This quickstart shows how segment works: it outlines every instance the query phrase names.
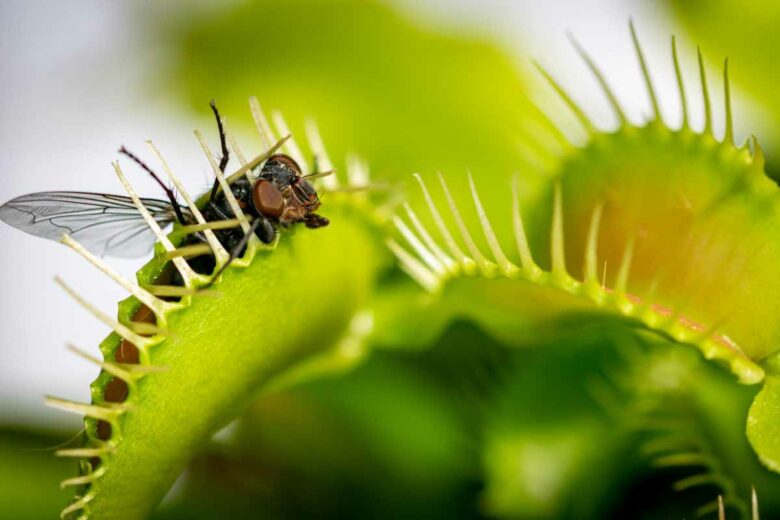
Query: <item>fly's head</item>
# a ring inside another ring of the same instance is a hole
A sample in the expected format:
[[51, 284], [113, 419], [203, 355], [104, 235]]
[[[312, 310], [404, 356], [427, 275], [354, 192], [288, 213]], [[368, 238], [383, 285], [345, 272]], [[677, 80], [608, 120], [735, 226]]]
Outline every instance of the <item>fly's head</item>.
[[302, 175], [301, 170], [296, 161], [284, 154], [277, 154], [272, 156], [267, 160], [260, 173], [258, 183], [266, 181], [278, 190], [285, 205], [278, 218], [282, 224], [289, 225], [299, 222], [303, 222], [310, 228], [324, 227], [329, 223], [328, 219], [314, 214], [320, 206], [320, 202], [317, 192], [309, 181]]

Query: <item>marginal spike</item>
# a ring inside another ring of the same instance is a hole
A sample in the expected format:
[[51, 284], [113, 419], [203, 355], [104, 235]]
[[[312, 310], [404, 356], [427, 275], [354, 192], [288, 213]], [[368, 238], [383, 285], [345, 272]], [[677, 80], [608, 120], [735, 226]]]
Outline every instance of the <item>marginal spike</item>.
[[[173, 251], [175, 248], [157, 222], [151, 215], [123, 173], [118, 162], [114, 162], [113, 165], [115, 172], [121, 183], [148, 225], [155, 235], [166, 251]], [[192, 287], [194, 280], [201, 277], [182, 259], [174, 260], [175, 266], [181, 275], [186, 287]]]
[[[318, 164], [318, 168], [323, 171], [335, 169], [330, 159], [316, 123], [313, 119], [306, 119], [304, 128], [310, 148], [315, 157]], [[336, 174], [322, 179], [323, 186], [328, 190], [332, 190], [338, 187], [339, 183]]]
[[446, 269], [437, 258], [418, 238], [398, 216], [393, 216], [393, 223], [407, 242], [429, 268], [440, 276], [446, 274]]
[[655, 456], [673, 451], [679, 451], [680, 449], [691, 448], [694, 442], [689, 435], [681, 433], [669, 434], [661, 436], [646, 442], [642, 446], [641, 450], [644, 455], [651, 456]]
[[434, 292], [440, 287], [440, 279], [422, 263], [391, 238], [386, 243], [388, 247], [393, 253], [399, 261], [399, 267], [420, 285], [429, 292]]
[[620, 400], [613, 381], [603, 376], [593, 376], [586, 381], [585, 390], [592, 399], [602, 408], [611, 415], [615, 417], [620, 417], [624, 412], [624, 405]]
[[550, 170], [552, 166], [556, 164], [555, 160], [550, 159], [549, 157], [557, 157], [552, 154], [548, 157], [541, 153], [539, 148], [534, 146], [532, 140], [534, 139], [521, 128], [517, 130], [516, 147], [524, 167], [529, 167], [533, 170], [546, 171]]
[[[264, 152], [242, 166], [227, 177], [226, 182], [230, 185], [243, 175], [246, 175], [250, 180], [254, 180], [254, 177], [250, 174], [251, 170], [257, 167], [280, 149], [288, 140], [292, 138], [292, 134], [288, 134], [283, 136]], [[221, 186], [218, 190], [218, 193], [221, 189]]]
[[149, 338], [139, 335], [126, 326], [113, 319], [93, 306], [71, 288], [59, 277], [55, 277], [55, 282], [62, 288], [80, 305], [99, 320], [111, 328], [124, 339], [126, 339], [142, 350], [148, 348], [154, 342]]
[[240, 223], [238, 219], [225, 219], [227, 220], [222, 220], [207, 222], [204, 224], [196, 224], [178, 227], [178, 231], [187, 234], [201, 232], [207, 229], [215, 230], [230, 229], [235, 228], [240, 226]]
[[116, 363], [104, 361], [97, 358], [89, 354], [73, 345], [69, 344], [67, 347], [71, 352], [84, 359], [98, 366], [106, 372], [113, 376], [123, 380], [126, 382], [131, 383], [136, 379], [127, 371], [122, 368]]
[[580, 55], [600, 85], [612, 108], [619, 120], [621, 126], [625, 126], [628, 121], [624, 112], [616, 96], [607, 82], [603, 74], [589, 55], [570, 33], [569, 38], [572, 44]]
[[[294, 160], [298, 163], [304, 173], [308, 173], [310, 169], [308, 162], [301, 151], [294, 138], [288, 141], [285, 145], [285, 152]], [[285, 119], [280, 111], [275, 110], [270, 113], [274, 124], [281, 135], [287, 135], [291, 133]]]
[[269, 148], [276, 139], [267, 120], [258, 100], [255, 96], [249, 97], [250, 110], [264, 148]]
[[563, 214], [562, 193], [560, 181], [555, 183], [554, 194], [554, 202], [551, 235], [551, 246], [552, 274], [564, 279], [569, 278], [566, 266], [565, 253], [563, 219]]
[[729, 77], [728, 68], [729, 62], [727, 57], [724, 63], [724, 90], [726, 118], [725, 125], [725, 133], [723, 141], [728, 144], [734, 144], [733, 114], [732, 109]]
[[682, 112], [682, 121], [681, 128], [687, 128], [689, 121], [688, 108], [683, 79], [680, 66], [676, 42], [676, 37], [672, 35], [672, 53], [676, 77], [681, 104]]
[[163, 256], [164, 259], [168, 260], [180, 257], [189, 258], [200, 256], [211, 253], [211, 248], [208, 244], [202, 243], [198, 243], [179, 247], [169, 252], [166, 252]]
[[718, 508], [718, 503], [717, 498], [697, 508], [694, 512], [694, 518], [699, 518], [704, 517], [713, 513], [717, 512]]
[[543, 271], [536, 263], [533, 258], [527, 238], [523, 221], [519, 198], [519, 180], [516, 175], [513, 180], [513, 188], [512, 192], [513, 198], [513, 223], [514, 233], [522, 268], [527, 278], [532, 279], [536, 279], [541, 275]]
[[231, 189], [219, 167], [203, 135], [199, 130], [195, 130], [194, 132], [198, 140], [205, 155], [206, 155], [224, 195], [234, 215], [239, 221], [244, 232], [245, 233], [249, 231], [250, 225], [245, 214], [242, 210]]
[[514, 277], [519, 270], [506, 256], [501, 247], [479, 197], [471, 172], [469, 170], [468, 178], [470, 189], [475, 206], [486, 240], [495, 260], [504, 274], [509, 277]]
[[719, 520], [726, 520], [725, 509], [723, 498], [723, 496], [719, 494], [718, 497], [718, 514]]
[[[157, 325], [143, 322], [138, 322], [130, 320], [124, 323], [135, 332], [144, 335], [167, 335], [167, 331]], [[185, 291], [187, 291], [193, 294], [197, 293], [198, 289], [192, 289], [176, 286]], [[142, 285], [143, 288], [156, 296], [161, 296], [150, 289], [150, 286]]]
[[44, 397], [44, 403], [48, 406], [80, 415], [111, 422], [115, 420], [119, 415], [128, 409], [127, 406], [115, 406], [109, 407], [105, 405], [94, 405], [75, 402], [49, 396]]
[[94, 497], [94, 493], [89, 493], [75, 501], [63, 509], [60, 514], [60, 518], [64, 520], [72, 513], [85, 509], [87, 505]]
[[641, 66], [643, 76], [651, 103], [654, 119], [661, 119], [657, 97], [646, 62], [635, 28], [633, 21], [629, 21], [629, 26], [632, 39], [636, 54]]
[[403, 205], [412, 224], [417, 233], [431, 252], [436, 256], [447, 271], [453, 270], [456, 266], [455, 261], [445, 253], [437, 243], [433, 239], [426, 229], [419, 220], [416, 214], [408, 203], [404, 203]]
[[603, 204], [599, 203], [594, 208], [591, 217], [587, 237], [585, 255], [584, 278], [585, 284], [591, 287], [599, 288], [598, 261], [598, 236], [603, 210]]
[[368, 165], [365, 160], [355, 154], [349, 154], [347, 157], [347, 166], [346, 171], [349, 186], [365, 186], [370, 184], [370, 175]]
[[90, 263], [134, 296], [140, 301], [154, 311], [158, 318], [175, 306], [172, 304], [159, 299], [139, 286], [128, 281], [103, 261], [91, 253], [69, 235], [65, 234], [61, 240], [62, 243], [75, 251]]
[[99, 447], [83, 448], [76, 448], [62, 449], [55, 451], [55, 456], [59, 457], [76, 458], [83, 458], [100, 457], [114, 450], [108, 443]]
[[617, 297], [624, 297], [626, 293], [629, 274], [632, 261], [635, 240], [632, 236], [628, 241], [625, 249], [623, 255], [616, 279], [614, 290]]
[[422, 178], [419, 174], [415, 173], [413, 175], [418, 182], [423, 194], [432, 217], [438, 228], [450, 252], [457, 262], [468, 274], [474, 269], [474, 261], [463, 253], [450, 233], [439, 212]]
[[705, 125], [702, 133], [712, 133], [712, 123], [711, 102], [707, 84], [705, 67], [701, 50], [698, 46], [697, 49], [697, 53], [703, 99], [705, 115]]
[[527, 122], [521, 122], [517, 130], [519, 139], [518, 143], [524, 153], [528, 156], [528, 160], [543, 167], [549, 164], [554, 164], [556, 159], [560, 156], [560, 151], [553, 148], [555, 145], [541, 126], [529, 121]]
[[[173, 172], [157, 148], [151, 140], [147, 140], [147, 144], [153, 153], [161, 163], [166, 174], [174, 185], [184, 200], [198, 224], [205, 224], [206, 220], [183, 184]], [[225, 263], [229, 256], [227, 252], [216, 237], [212, 230], [207, 229], [202, 232], [213, 252], [218, 267]]]
[[755, 487], [751, 485], [751, 504], [752, 520], [759, 520], [759, 508], [757, 495]]
[[532, 116], [526, 120], [520, 122], [521, 126], [525, 129], [524, 135], [532, 136], [537, 148], [545, 151], [545, 155], [550, 157], [557, 158], [572, 147], [570, 140], [557, 124], [555, 124], [547, 114], [545, 109], [541, 109], [535, 102], [530, 102], [528, 110]]
[[[227, 124], [223, 120], [223, 128], [229, 144], [235, 153], [241, 167], [239, 170], [245, 170], [244, 174], [250, 182], [254, 182], [255, 179], [252, 173], [251, 167], [249, 166], [245, 156], [242, 152], [237, 141], [229, 130]], [[259, 243], [259, 239], [253, 234], [248, 242], [250, 254], [256, 249]], [[227, 182], [229, 184], [238, 179], [238, 175], [235, 173], [228, 177]], [[227, 223], [231, 223], [237, 221], [237, 219], [230, 219], [223, 221]]]
[[534, 62], [537, 68], [564, 102], [574, 114], [577, 119], [582, 125], [588, 133], [592, 135], [597, 133], [597, 129], [581, 107], [576, 103], [562, 86], [538, 63]]
[[438, 177], [441, 185], [451, 213], [469, 252], [471, 253], [472, 257], [485, 276], [492, 276], [495, 265], [486, 258], [481, 252], [472, 238], [456, 204], [449, 190], [445, 180], [442, 174], [438, 172]]
[[697, 465], [706, 467], [710, 460], [708, 457], [700, 453], [678, 453], [659, 457], [653, 460], [653, 465], [657, 467], [693, 466]]
[[710, 473], [703, 473], [680, 479], [673, 484], [673, 488], [677, 491], [682, 491], [696, 487], [712, 485], [720, 482], [717, 476]]
[[60, 488], [63, 489], [70, 486], [79, 486], [93, 483], [96, 480], [105, 473], [105, 468], [100, 468], [94, 472], [79, 476], [66, 479], [60, 482]]

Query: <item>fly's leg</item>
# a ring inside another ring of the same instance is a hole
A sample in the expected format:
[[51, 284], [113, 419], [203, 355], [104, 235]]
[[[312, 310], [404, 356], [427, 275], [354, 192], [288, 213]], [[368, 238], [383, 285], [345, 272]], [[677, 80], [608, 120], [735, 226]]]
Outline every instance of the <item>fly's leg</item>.
[[260, 223], [256, 231], [257, 236], [263, 243], [268, 244], [272, 242], [275, 236], [275, 230], [270, 220], [264, 216], [261, 215], [257, 217], [256, 222], [259, 221]]
[[[221, 118], [214, 100], [211, 100], [210, 105], [216, 119], [220, 138], [222, 157], [220, 158], [219, 167], [220, 171], [224, 174], [226, 166], [229, 160], [229, 153], [226, 142], [226, 138]], [[219, 182], [216, 178], [212, 187], [209, 200], [213, 201], [216, 195], [219, 186]]]
[[[209, 201], [207, 206], [208, 210], [206, 219], [209, 221], [226, 220], [234, 218], [230, 210], [222, 207], [217, 201]], [[235, 243], [240, 235], [240, 230], [232, 229], [226, 229], [224, 230], [216, 230], [215, 234], [222, 245], [227, 248], [231, 248], [231, 244]]]
[[227, 213], [214, 201], [210, 201], [209, 204], [210, 208], [215, 212], [220, 220], [226, 220], [234, 218]]
[[327, 226], [329, 225], [329, 220], [325, 217], [313, 213], [306, 215], [303, 220], [307, 228], [314, 229]]
[[177, 219], [181, 225], [185, 225], [188, 223], [184, 217], [181, 207], [176, 199], [174, 191], [163, 182], [142, 160], [122, 146], [119, 150], [120, 153], [126, 155], [148, 173], [158, 183], [165, 193], [171, 203]]

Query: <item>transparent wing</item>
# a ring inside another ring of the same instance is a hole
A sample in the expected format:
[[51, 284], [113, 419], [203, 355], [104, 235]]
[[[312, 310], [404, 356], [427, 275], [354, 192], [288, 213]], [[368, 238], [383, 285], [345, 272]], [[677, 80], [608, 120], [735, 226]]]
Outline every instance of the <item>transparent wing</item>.
[[[156, 238], [129, 197], [117, 195], [81, 192], [53, 191], [24, 195], [11, 200], [0, 207], [0, 220], [30, 234], [59, 242], [64, 234], [69, 234], [95, 254], [129, 258], [141, 256], [149, 252]], [[143, 198], [143, 202], [155, 220], [164, 228], [176, 219], [170, 202], [156, 199]]]

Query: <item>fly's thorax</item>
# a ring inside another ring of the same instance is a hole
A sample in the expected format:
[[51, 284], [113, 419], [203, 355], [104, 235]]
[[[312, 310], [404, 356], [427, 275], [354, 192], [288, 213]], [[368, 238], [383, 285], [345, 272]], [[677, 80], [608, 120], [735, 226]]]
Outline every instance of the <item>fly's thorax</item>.
[[301, 169], [295, 161], [286, 155], [281, 154], [277, 154], [270, 157], [266, 162], [260, 172], [259, 177], [263, 178], [270, 181], [281, 191], [290, 186], [296, 183], [301, 176]]

